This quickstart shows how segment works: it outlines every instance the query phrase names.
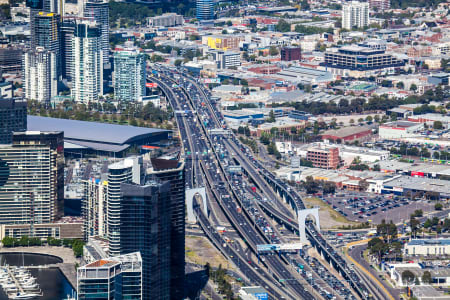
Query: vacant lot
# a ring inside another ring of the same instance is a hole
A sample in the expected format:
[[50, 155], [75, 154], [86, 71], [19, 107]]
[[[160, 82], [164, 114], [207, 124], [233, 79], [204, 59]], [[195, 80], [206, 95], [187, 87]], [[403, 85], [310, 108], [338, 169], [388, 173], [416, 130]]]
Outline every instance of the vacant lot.
[[320, 224], [323, 229], [327, 229], [336, 228], [340, 226], [346, 225], [356, 225], [360, 223], [354, 222], [347, 219], [343, 216], [337, 212], [333, 210], [331, 206], [321, 200], [321, 199], [314, 197], [304, 199], [305, 203], [308, 208], [320, 207], [319, 212]]
[[221, 253], [209, 242], [209, 240], [203, 237], [193, 236], [186, 236], [185, 248], [186, 254], [186, 260], [193, 263], [204, 265], [209, 262], [212, 267], [217, 267], [221, 264], [223, 268], [232, 268], [232, 265], [228, 263]]

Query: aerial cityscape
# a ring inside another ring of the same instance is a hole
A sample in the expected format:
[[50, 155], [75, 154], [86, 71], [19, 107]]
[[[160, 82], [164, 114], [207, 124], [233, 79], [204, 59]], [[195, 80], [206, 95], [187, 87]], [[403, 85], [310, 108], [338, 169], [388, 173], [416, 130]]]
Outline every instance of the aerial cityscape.
[[183, 300], [265, 300], [270, 299], [371, 300], [450, 300], [450, 2], [441, 0], [166, 0], [0, 0], [0, 299], [83, 300]]

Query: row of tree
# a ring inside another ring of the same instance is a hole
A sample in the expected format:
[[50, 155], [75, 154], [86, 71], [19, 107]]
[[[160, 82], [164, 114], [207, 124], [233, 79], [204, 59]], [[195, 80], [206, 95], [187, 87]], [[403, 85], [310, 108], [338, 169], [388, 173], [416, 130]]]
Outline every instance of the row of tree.
[[31, 100], [28, 103], [28, 114], [52, 117], [56, 118], [80, 120], [122, 124], [127, 124], [133, 126], [146, 127], [165, 125], [167, 129], [171, 129], [172, 125], [167, 123], [172, 116], [170, 108], [166, 111], [154, 106], [152, 102], [145, 105], [137, 104], [123, 104], [118, 107], [111, 103], [106, 102], [102, 103], [78, 104], [71, 101], [66, 101], [55, 108], [49, 107], [37, 101]]
[[[81, 240], [77, 239], [56, 239], [52, 237], [47, 237], [46, 244], [49, 246], [63, 246], [72, 248], [73, 252], [76, 257], [81, 257], [83, 254], [83, 247], [85, 243]], [[20, 246], [24, 247], [35, 246], [41, 246], [45, 245], [40, 238], [36, 237], [29, 237], [25, 235], [19, 239], [7, 236], [2, 239], [2, 245], [5, 247], [16, 247]]]
[[421, 103], [425, 104], [431, 101], [444, 101], [446, 98], [440, 86], [434, 90], [428, 90], [421, 96], [414, 95], [407, 97], [404, 99], [391, 99], [384, 95], [380, 96], [373, 96], [367, 100], [363, 98], [355, 98], [350, 101], [346, 99], [341, 99], [339, 103], [329, 102], [309, 102], [305, 100], [296, 102], [291, 102], [276, 104], [272, 104], [272, 107], [285, 106], [289, 106], [293, 107], [297, 110], [311, 113], [315, 115], [324, 114], [338, 114], [336, 115], [344, 114], [359, 113], [375, 111], [385, 111], [403, 104], [414, 104]]

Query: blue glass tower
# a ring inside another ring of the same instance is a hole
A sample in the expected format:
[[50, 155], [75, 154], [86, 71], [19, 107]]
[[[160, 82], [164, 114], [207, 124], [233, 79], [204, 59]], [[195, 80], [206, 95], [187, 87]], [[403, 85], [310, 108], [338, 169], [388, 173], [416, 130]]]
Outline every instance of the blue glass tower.
[[197, 19], [200, 20], [210, 20], [214, 19], [214, 1], [212, 0], [197, 0], [196, 3], [196, 11]]

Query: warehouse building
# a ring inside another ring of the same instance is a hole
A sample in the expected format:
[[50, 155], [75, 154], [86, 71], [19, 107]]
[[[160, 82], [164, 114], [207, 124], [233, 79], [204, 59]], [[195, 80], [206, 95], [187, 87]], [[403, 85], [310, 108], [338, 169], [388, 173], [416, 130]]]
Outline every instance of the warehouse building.
[[28, 116], [28, 130], [33, 131], [49, 131], [57, 129], [64, 132], [64, 149], [66, 155], [81, 154], [91, 154], [121, 157], [132, 147], [149, 146], [162, 146], [166, 145], [171, 137], [171, 131], [163, 129], [148, 128], [93, 122], [43, 117], [37, 116]]
[[415, 177], [399, 176], [394, 178], [383, 183], [383, 187], [381, 192], [384, 194], [392, 194], [404, 196], [421, 194], [430, 196], [428, 198], [441, 199], [450, 199], [450, 181], [444, 180]]
[[383, 124], [379, 126], [379, 137], [382, 139], [394, 139], [414, 137], [419, 136], [418, 132], [424, 128], [423, 124], [414, 122], [404, 121], [394, 121], [396, 122], [391, 122]]
[[336, 141], [340, 139], [340, 140], [344, 142], [363, 139], [371, 135], [373, 130], [369, 127], [363, 126], [359, 126], [357, 127], [345, 127], [335, 130], [329, 130], [325, 132], [322, 136], [323, 141], [324, 140], [331, 140]]

